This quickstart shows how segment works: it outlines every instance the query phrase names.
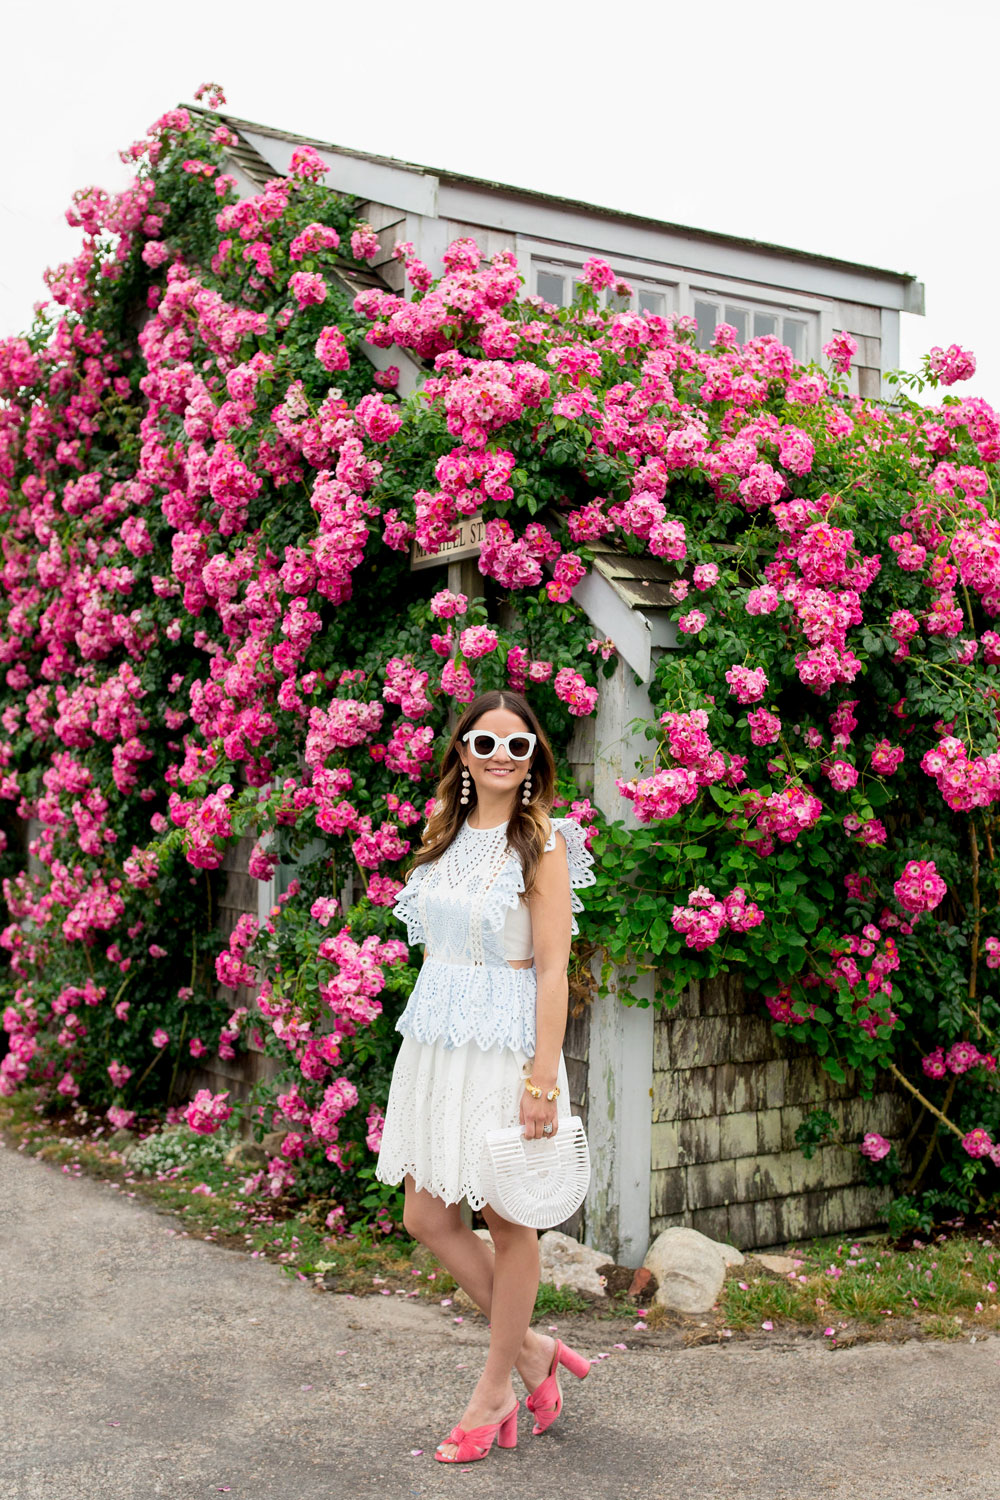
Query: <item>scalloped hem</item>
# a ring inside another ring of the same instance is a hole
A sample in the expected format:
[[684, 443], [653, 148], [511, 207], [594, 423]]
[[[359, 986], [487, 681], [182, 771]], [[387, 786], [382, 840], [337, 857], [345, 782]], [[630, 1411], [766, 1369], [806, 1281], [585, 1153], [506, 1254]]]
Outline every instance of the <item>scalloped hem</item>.
[[535, 968], [514, 968], [509, 964], [453, 964], [426, 957], [406, 1006], [396, 1024], [397, 1031], [426, 1046], [440, 1041], [449, 1051], [472, 1041], [484, 1051], [506, 1048], [529, 1056], [534, 1051], [537, 976]]

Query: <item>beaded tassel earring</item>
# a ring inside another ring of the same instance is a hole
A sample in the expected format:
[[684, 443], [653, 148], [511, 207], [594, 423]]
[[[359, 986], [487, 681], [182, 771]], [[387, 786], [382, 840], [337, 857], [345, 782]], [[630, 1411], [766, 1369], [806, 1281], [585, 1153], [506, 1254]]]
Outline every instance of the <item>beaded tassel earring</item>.
[[468, 805], [471, 782], [467, 768], [463, 768], [461, 779], [460, 799], [460, 804], [464, 806]]
[[522, 794], [521, 798], [522, 804], [526, 806], [531, 800], [531, 795], [532, 777], [530, 768], [522, 785]]

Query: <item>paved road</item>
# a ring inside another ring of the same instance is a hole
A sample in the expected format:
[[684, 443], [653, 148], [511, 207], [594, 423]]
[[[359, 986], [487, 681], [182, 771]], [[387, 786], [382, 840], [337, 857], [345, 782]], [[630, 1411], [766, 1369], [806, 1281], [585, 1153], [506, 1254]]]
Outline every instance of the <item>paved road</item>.
[[[1000, 1343], [872, 1345], [834, 1352], [812, 1344], [757, 1349], [744, 1344], [686, 1350], [635, 1347], [599, 1362], [583, 1384], [570, 1380], [565, 1414], [552, 1433], [535, 1440], [523, 1421], [521, 1444], [461, 1473], [434, 1464], [432, 1447], [459, 1416], [487, 1335], [471, 1321], [456, 1327], [447, 1312], [395, 1298], [352, 1299], [314, 1292], [267, 1263], [178, 1235], [173, 1221], [110, 1190], [0, 1147], [0, 1497], [4, 1500], [202, 1500], [227, 1492], [234, 1500], [436, 1500], [456, 1496], [581, 1500], [1000, 1500], [997, 1416], [1000, 1409]], [[591, 1355], [608, 1348], [614, 1336], [593, 1323], [573, 1330]]]

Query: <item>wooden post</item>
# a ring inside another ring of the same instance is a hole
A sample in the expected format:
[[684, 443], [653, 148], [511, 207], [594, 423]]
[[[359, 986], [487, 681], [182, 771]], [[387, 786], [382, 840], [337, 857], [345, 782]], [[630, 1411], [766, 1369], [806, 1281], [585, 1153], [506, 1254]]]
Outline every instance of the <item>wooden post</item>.
[[[586, 1242], [623, 1264], [639, 1266], [649, 1245], [652, 1128], [653, 1040], [654, 1008], [622, 1005], [618, 995], [623, 975], [614, 972], [608, 985], [594, 1001], [590, 1021], [588, 1084], [588, 1132], [592, 1163], [592, 1180], [585, 1207]], [[646, 741], [629, 732], [627, 726], [634, 718], [653, 718], [649, 696], [629, 666], [620, 660], [614, 676], [602, 682], [595, 727], [594, 803], [611, 818], [623, 817], [623, 803], [615, 784], [617, 777], [630, 777], [646, 751]], [[652, 975], [631, 982], [632, 991], [651, 1001], [653, 988]]]

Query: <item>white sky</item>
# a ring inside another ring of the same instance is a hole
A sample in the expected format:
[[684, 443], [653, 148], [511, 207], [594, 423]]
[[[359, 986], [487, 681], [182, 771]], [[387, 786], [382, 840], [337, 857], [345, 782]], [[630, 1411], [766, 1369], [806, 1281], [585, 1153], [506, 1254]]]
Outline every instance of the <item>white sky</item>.
[[7, 64], [0, 106], [7, 145], [0, 188], [0, 335], [23, 330], [44, 290], [41, 270], [74, 254], [79, 239], [62, 217], [74, 189], [94, 183], [114, 190], [127, 179], [116, 152], [208, 78], [223, 83], [232, 114], [343, 145], [659, 218], [916, 274], [926, 285], [927, 317], [901, 316], [902, 364], [912, 369], [931, 344], [959, 343], [977, 353], [978, 375], [955, 390], [1000, 402], [1000, 296], [989, 281], [1000, 220], [996, 121], [998, 10], [984, 0], [843, 0], [835, 6], [773, 0], [641, 1], [620, 5], [581, 0], [515, 0], [486, 6], [405, 0], [297, 0], [284, 7], [258, 0], [167, 10], [108, 0], [96, 8], [71, 0], [6, 0], [4, 33]]

